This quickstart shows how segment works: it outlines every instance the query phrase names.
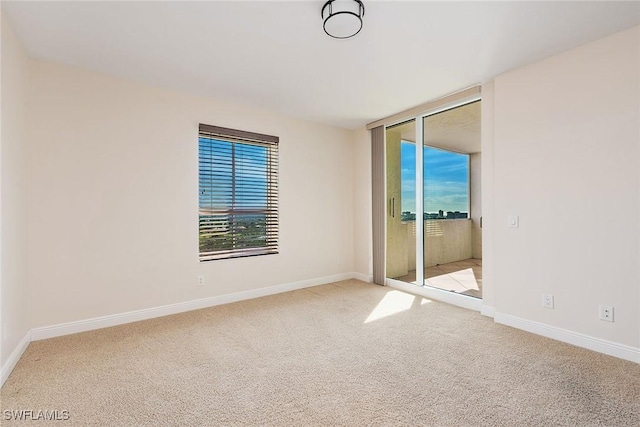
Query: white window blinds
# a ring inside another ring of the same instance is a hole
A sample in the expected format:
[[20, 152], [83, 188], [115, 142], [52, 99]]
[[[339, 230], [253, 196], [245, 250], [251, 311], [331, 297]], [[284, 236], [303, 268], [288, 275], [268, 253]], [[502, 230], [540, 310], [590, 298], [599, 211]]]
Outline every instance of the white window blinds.
[[201, 124], [199, 128], [199, 256], [201, 261], [270, 254], [278, 254], [278, 137]]

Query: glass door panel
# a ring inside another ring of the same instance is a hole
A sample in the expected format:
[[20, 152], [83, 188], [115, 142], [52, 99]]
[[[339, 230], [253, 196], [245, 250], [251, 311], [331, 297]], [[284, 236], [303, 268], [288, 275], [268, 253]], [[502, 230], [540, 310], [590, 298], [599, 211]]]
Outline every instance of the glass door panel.
[[471, 197], [475, 196], [474, 210], [479, 204], [479, 182], [472, 184], [471, 175], [476, 176], [479, 181], [479, 173], [472, 174], [470, 168], [471, 163], [479, 165], [479, 161], [471, 161], [472, 156], [480, 156], [480, 101], [478, 101], [425, 117], [423, 121], [424, 135], [423, 157], [424, 227], [423, 237], [424, 267], [424, 285], [474, 297], [481, 298], [481, 256], [474, 241], [480, 238], [478, 234], [480, 218], [478, 214], [471, 215]]
[[387, 128], [385, 136], [386, 163], [387, 213], [386, 224], [387, 230], [386, 277], [397, 280], [416, 284], [416, 146], [415, 137], [416, 133], [415, 119]]

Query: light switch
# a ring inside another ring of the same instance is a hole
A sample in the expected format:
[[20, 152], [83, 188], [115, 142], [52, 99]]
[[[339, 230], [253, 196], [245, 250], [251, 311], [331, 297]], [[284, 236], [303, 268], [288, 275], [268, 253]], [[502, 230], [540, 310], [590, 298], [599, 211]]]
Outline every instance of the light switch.
[[509, 216], [508, 219], [508, 223], [510, 228], [518, 228], [519, 226], [519, 217], [517, 216]]

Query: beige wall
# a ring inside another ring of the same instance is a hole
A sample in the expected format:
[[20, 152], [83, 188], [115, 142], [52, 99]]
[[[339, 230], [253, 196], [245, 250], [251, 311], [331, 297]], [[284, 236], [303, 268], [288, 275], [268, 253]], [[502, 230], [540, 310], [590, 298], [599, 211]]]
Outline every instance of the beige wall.
[[[640, 215], [640, 38], [639, 26], [502, 75], [495, 78], [493, 215], [495, 308], [498, 312], [636, 348], [640, 347]], [[615, 323], [598, 320], [598, 304], [615, 306]], [[555, 310], [545, 309], [541, 303], [542, 293], [555, 295]], [[520, 228], [508, 228], [508, 215], [519, 215]]]
[[0, 366], [4, 367], [9, 357], [29, 331], [27, 289], [27, 158], [26, 150], [28, 58], [3, 15], [2, 19], [1, 60], [2, 65], [1, 86], [1, 129], [0, 152], [0, 251], [1, 255], [0, 272], [1, 296], [0, 321]]
[[354, 241], [354, 270], [363, 279], [371, 280], [373, 274], [372, 257], [372, 189], [371, 184], [372, 180], [371, 163], [371, 133], [365, 129], [353, 131], [352, 137], [354, 146], [353, 169]]
[[[29, 142], [29, 229], [31, 326], [38, 327], [276, 285], [353, 272], [354, 204], [353, 148], [351, 132], [284, 117], [266, 111], [178, 93], [52, 63], [33, 60]], [[197, 229], [197, 135], [199, 122], [280, 136], [280, 254], [276, 255], [199, 263]], [[205, 274], [206, 286], [196, 287], [198, 274]]]
[[436, 220], [424, 221], [424, 261], [425, 267], [429, 267], [452, 262], [469, 259], [472, 255], [472, 229], [471, 220]]

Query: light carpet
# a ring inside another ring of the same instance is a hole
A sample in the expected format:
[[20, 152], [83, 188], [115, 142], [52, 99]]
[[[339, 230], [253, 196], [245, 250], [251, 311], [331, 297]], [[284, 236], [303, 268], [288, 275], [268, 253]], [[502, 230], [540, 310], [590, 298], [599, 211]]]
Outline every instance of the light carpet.
[[[1, 391], [2, 425], [15, 425], [6, 419], [4, 410], [68, 410], [69, 420], [51, 423], [60, 426], [214, 426], [221, 425], [318, 426], [556, 426], [640, 426], [640, 365], [502, 326], [477, 313], [383, 287], [351, 280], [105, 329], [35, 342], [29, 347]], [[48, 423], [36, 421], [25, 424], [44, 425]]]

